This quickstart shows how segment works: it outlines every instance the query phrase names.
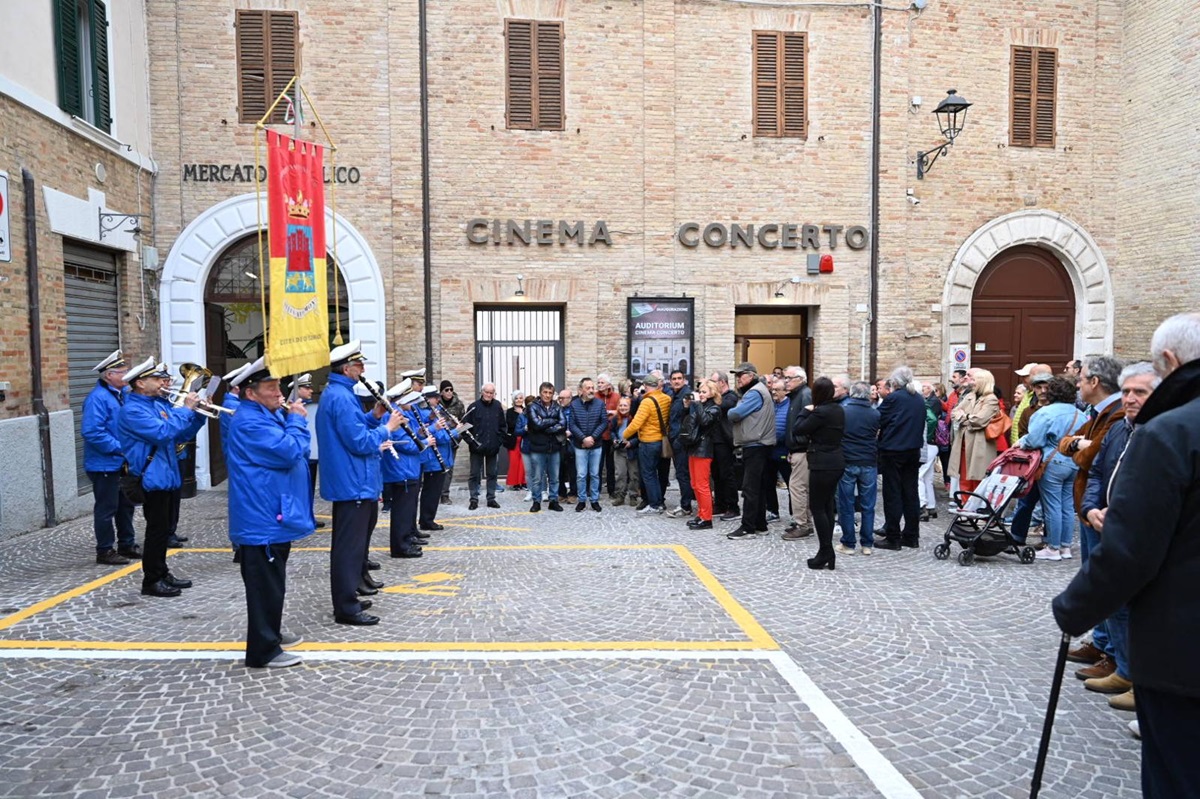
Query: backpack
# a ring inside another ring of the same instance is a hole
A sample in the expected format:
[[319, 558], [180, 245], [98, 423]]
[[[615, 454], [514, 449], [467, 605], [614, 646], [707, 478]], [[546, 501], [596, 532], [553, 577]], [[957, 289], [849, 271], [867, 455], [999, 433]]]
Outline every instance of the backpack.
[[691, 449], [696, 447], [700, 443], [701, 437], [701, 432], [696, 417], [690, 410], [681, 417], [678, 439], [681, 445], [686, 449]]
[[942, 418], [937, 421], [934, 439], [934, 443], [941, 449], [950, 447], [951, 443], [951, 429], [950, 414], [943, 414]]

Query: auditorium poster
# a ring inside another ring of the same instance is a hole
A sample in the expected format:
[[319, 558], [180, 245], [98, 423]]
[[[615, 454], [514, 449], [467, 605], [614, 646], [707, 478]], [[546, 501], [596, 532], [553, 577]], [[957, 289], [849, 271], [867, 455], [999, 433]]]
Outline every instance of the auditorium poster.
[[694, 369], [694, 300], [690, 298], [635, 298], [628, 299], [627, 325], [628, 337], [628, 369], [630, 376], [640, 380], [653, 370], [661, 370], [665, 378], [676, 369], [683, 371], [690, 383]]

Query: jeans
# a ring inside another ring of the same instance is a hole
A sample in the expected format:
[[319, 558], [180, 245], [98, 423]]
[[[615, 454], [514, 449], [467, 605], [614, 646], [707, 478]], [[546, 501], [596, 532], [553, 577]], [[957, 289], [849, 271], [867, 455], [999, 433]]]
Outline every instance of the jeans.
[[[1080, 528], [1080, 550], [1081, 566], [1087, 563], [1093, 550], [1099, 545], [1100, 540], [1099, 535], [1088, 525], [1079, 522]], [[1107, 627], [1107, 620], [1103, 620], [1093, 627], [1093, 645], [1098, 649], [1112, 655], [1112, 646]], [[1121, 675], [1128, 678], [1128, 671]]]
[[[903, 539], [907, 542], [917, 542], [919, 537], [919, 520], [918, 477], [920, 465], [920, 448], [909, 450], [880, 452], [880, 467], [883, 477], [883, 491], [885, 522], [885, 536], [890, 540]], [[900, 525], [903, 519], [903, 531]]]
[[1116, 670], [1118, 674], [1126, 679], [1130, 678], [1128, 651], [1128, 632], [1129, 612], [1128, 605], [1124, 605], [1104, 621], [1108, 641], [1108, 645], [1105, 649], [1116, 662]]
[[94, 472], [90, 471], [86, 473], [93, 484], [94, 508], [94, 530], [97, 554], [114, 549], [114, 543], [118, 543], [121, 549], [130, 549], [136, 546], [133, 518], [135, 507], [119, 489], [120, 472]]
[[600, 473], [603, 451], [599, 446], [590, 448], [575, 448], [574, 452], [577, 493], [579, 502], [588, 501], [595, 503], [599, 501], [600, 483]]
[[471, 451], [470, 456], [469, 495], [471, 499], [478, 499], [482, 480], [485, 474], [487, 483], [486, 490], [486, 499], [490, 501], [494, 500], [496, 495], [498, 470], [497, 461], [497, 452], [487, 455]]
[[1041, 481], [1041, 494], [1045, 512], [1046, 541], [1049, 547], [1056, 549], [1065, 544], [1069, 545], [1076, 515], [1074, 506], [1073, 483], [1077, 468], [1075, 462], [1057, 453], [1047, 466]]
[[1016, 540], [1024, 544], [1027, 538], [1035, 507], [1040, 503], [1040, 479], [1033, 482], [1027, 495], [1019, 500], [1010, 525], [1010, 532]]
[[557, 493], [559, 481], [559, 470], [560, 452], [556, 448], [553, 452], [530, 452], [530, 486], [533, 501], [541, 503], [543, 496], [543, 490], [547, 492], [547, 500], [552, 501], [557, 501]]
[[644, 489], [644, 498], [650, 507], [663, 508], [663, 498], [657, 472], [661, 456], [661, 442], [644, 442], [639, 444], [637, 452], [639, 465]]
[[674, 455], [672, 459], [680, 492], [680, 508], [690, 513], [695, 496], [689, 469], [689, 458], [685, 447], [677, 440], [672, 443]]
[[878, 471], [874, 466], [860, 465], [846, 465], [838, 486], [838, 515], [842, 532], [841, 543], [851, 549], [856, 545], [855, 532], [855, 510], [856, 502], [861, 505], [862, 520], [859, 539], [864, 547], [874, 547], [874, 523], [876, 500], [876, 490]]

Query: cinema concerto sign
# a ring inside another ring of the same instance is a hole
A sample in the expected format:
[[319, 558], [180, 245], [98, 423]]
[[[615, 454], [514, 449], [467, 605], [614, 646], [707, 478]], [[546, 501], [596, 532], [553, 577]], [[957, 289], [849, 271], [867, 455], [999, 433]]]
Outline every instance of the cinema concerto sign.
[[679, 227], [676, 238], [684, 247], [698, 248], [702, 242], [710, 248], [737, 247], [752, 248], [756, 246], [766, 249], [795, 249], [818, 250], [824, 247], [836, 249], [842, 240], [851, 250], [861, 250], [867, 247], [869, 236], [867, 227], [859, 225], [848, 226], [825, 224], [796, 224], [788, 223], [748, 224], [711, 222], [705, 225], [695, 222], [686, 222]]

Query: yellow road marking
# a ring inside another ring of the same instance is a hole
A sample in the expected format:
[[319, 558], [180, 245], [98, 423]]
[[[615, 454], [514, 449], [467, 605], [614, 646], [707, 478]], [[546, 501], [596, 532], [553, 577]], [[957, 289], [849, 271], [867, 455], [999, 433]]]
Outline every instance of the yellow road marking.
[[469, 524], [462, 523], [454, 525], [457, 527], [472, 529], [492, 530], [511, 531], [530, 532], [533, 528], [501, 526], [486, 524]]
[[[292, 647], [288, 651], [397, 652], [436, 652], [465, 651], [508, 652], [583, 651], [678, 650], [682, 651], [755, 650], [760, 648], [752, 641], [686, 641], [680, 642], [658, 641], [543, 641], [521, 642], [309, 642]], [[0, 640], [0, 649], [46, 649], [126, 651], [224, 651], [245, 649], [245, 642], [179, 642], [157, 641], [125, 642], [96, 641], [6, 640]]]
[[712, 573], [705, 568], [686, 546], [676, 544], [673, 548], [677, 554], [692, 570], [714, 598], [747, 635], [756, 647], [764, 649], [779, 649], [779, 645], [773, 638], [741, 604], [737, 602]]
[[140, 570], [142, 564], [135, 562], [88, 583], [29, 606], [0, 620], [0, 629], [6, 629], [36, 614], [49, 609], [71, 599], [85, 594], [95, 589]]
[[[531, 515], [529, 511], [525, 510], [515, 510], [507, 513], [484, 514], [461, 517], [439, 519], [438, 522], [469, 522], [479, 520], [494, 518], [501, 518], [514, 515]], [[316, 519], [319, 519], [332, 521], [332, 516], [324, 514], [314, 514]]]

